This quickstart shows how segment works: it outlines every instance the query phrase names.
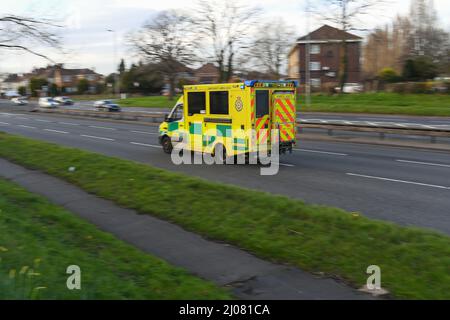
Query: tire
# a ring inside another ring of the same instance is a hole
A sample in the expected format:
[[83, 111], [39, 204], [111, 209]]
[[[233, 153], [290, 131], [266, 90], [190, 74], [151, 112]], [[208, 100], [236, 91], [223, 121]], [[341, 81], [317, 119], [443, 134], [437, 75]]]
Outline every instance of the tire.
[[217, 164], [225, 164], [227, 156], [226, 150], [224, 146], [221, 144], [216, 144], [214, 148], [214, 152], [213, 155], [215, 158], [217, 154]]
[[171, 154], [173, 149], [173, 145], [172, 145], [170, 137], [166, 136], [164, 136], [161, 141], [162, 147], [163, 147], [163, 151], [168, 154]]

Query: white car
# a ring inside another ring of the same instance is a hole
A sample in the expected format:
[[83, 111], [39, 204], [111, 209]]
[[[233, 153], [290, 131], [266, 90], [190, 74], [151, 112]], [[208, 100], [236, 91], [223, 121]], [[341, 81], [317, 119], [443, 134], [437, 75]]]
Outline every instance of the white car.
[[54, 100], [55, 101], [60, 104], [63, 105], [72, 105], [74, 104], [73, 100], [67, 97], [63, 96], [59, 97], [55, 97]]
[[[357, 83], [347, 83], [344, 85], [343, 92], [344, 93], [359, 93], [363, 91], [363, 86]], [[336, 87], [335, 90], [336, 92], [340, 92], [341, 90], [341, 88], [340, 87]]]
[[12, 99], [11, 98], [11, 102], [17, 105], [26, 105], [28, 104], [28, 100], [27, 102], [26, 97], [17, 97]]
[[55, 101], [51, 98], [47, 97], [44, 97], [39, 99], [39, 106], [43, 108], [54, 108], [58, 107], [59, 103]]

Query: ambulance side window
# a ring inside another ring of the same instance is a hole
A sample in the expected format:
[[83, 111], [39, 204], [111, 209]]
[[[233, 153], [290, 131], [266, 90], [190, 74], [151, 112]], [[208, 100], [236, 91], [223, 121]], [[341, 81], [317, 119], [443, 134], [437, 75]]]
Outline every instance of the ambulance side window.
[[210, 92], [210, 114], [217, 114], [228, 115], [229, 113], [229, 99], [228, 92], [226, 91], [217, 91], [215, 92]]
[[201, 112], [206, 110], [206, 93], [204, 92], [192, 92], [188, 93], [188, 113], [190, 116], [194, 114], [200, 114]]
[[269, 91], [267, 90], [257, 90], [256, 93], [256, 117], [259, 118], [269, 114]]

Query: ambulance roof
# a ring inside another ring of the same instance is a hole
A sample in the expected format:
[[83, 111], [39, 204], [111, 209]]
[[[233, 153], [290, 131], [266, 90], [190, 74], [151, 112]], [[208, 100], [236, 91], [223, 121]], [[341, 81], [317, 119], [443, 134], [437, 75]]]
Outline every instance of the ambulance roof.
[[184, 89], [189, 90], [196, 90], [207, 89], [211, 90], [224, 89], [228, 89], [241, 87], [242, 89], [246, 87], [289, 87], [291, 88], [299, 86], [297, 81], [285, 81], [263, 80], [248, 80], [241, 83], [234, 83], [212, 84], [204, 84], [184, 86]]

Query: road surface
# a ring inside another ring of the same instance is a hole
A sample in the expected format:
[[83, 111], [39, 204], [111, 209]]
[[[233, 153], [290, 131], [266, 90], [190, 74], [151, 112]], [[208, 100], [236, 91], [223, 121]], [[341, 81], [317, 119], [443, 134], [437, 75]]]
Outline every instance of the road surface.
[[[355, 124], [369, 126], [391, 126], [400, 128], [413, 127], [428, 129], [450, 129], [450, 117], [425, 117], [394, 115], [371, 115], [349, 114], [315, 113], [307, 113], [297, 112], [298, 119], [310, 123], [321, 123], [326, 124], [330, 123], [347, 124]], [[153, 108], [131, 107], [124, 107], [122, 110], [132, 112], [139, 112], [153, 114], [159, 114], [164, 115], [170, 112], [170, 108]], [[65, 109], [86, 110], [96, 110], [93, 106], [94, 101], [77, 101], [74, 105], [60, 107]], [[19, 109], [28, 111], [38, 106], [35, 102], [30, 102], [29, 106], [19, 108], [12, 106], [11, 102], [7, 100], [0, 100], [0, 110], [8, 110]]]
[[20, 114], [14, 113], [0, 113], [0, 131], [23, 135], [33, 138], [84, 149], [145, 163], [158, 167], [204, 178], [208, 180], [222, 182], [301, 199], [309, 203], [329, 205], [355, 212], [360, 212], [369, 217], [409, 225], [432, 228], [450, 234], [450, 153], [434, 152], [424, 150], [355, 144], [301, 141], [292, 155], [282, 156], [280, 171], [276, 176], [260, 176], [260, 166], [254, 165], [215, 166], [199, 165], [187, 165], [177, 166], [171, 163], [170, 156], [163, 153], [157, 142], [157, 128], [137, 124], [127, 124], [104, 120], [77, 119], [52, 115], [25, 112]]

